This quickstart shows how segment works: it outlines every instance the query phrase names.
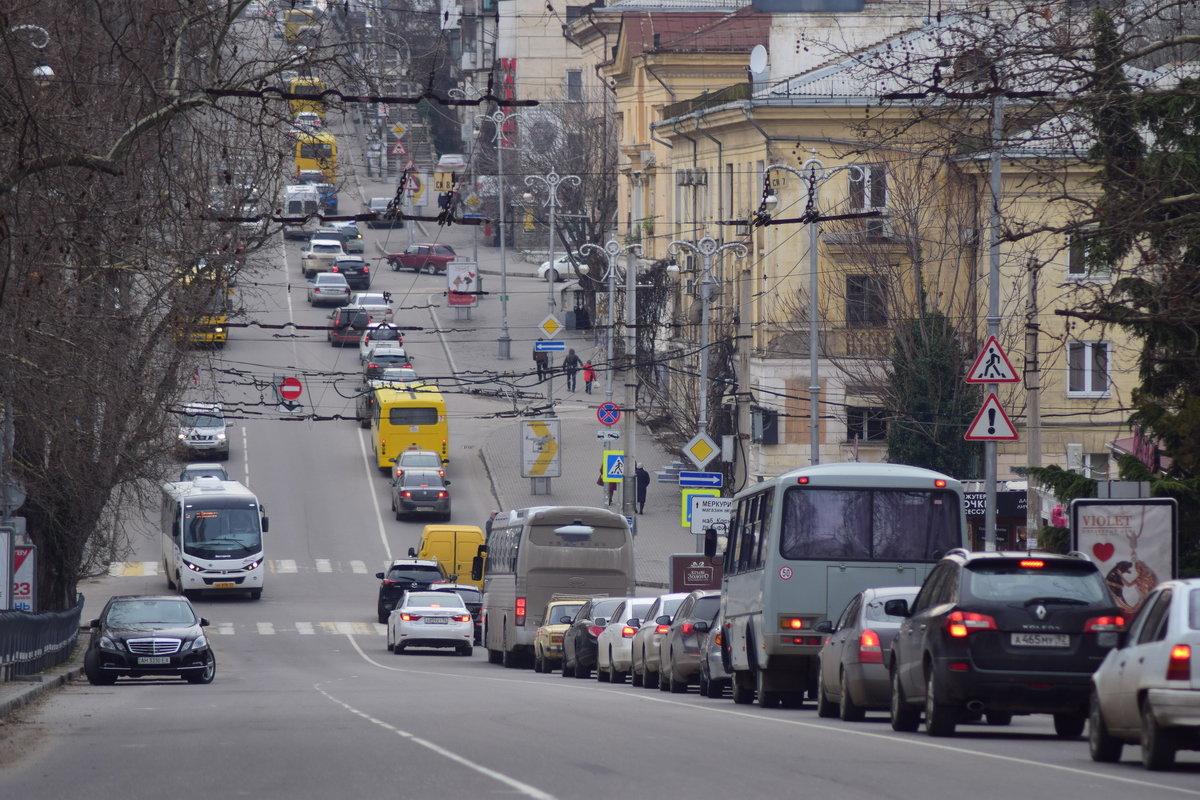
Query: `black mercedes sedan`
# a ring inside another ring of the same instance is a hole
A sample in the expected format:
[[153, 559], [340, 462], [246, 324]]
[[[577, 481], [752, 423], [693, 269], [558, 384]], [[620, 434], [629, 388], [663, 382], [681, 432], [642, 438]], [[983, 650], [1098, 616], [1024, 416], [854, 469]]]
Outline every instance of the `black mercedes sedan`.
[[215, 658], [203, 629], [210, 621], [198, 616], [187, 598], [172, 595], [152, 596], [115, 596], [108, 601], [100, 617], [91, 621], [92, 636], [84, 663], [85, 674], [92, 685], [112, 685], [118, 677], [169, 676], [182, 677], [191, 683], [210, 684], [215, 676]]

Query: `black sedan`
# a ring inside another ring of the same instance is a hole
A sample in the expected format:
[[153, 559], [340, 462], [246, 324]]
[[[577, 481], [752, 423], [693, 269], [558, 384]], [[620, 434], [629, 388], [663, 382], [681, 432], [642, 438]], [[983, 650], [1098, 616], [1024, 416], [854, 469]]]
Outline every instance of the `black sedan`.
[[412, 468], [392, 480], [392, 508], [398, 521], [408, 516], [426, 512], [439, 515], [442, 520], [449, 521], [451, 517], [451, 500], [448, 488], [451, 482], [444, 477], [443, 470]]
[[114, 596], [107, 603], [100, 617], [91, 621], [92, 636], [84, 662], [85, 674], [92, 685], [111, 685], [120, 677], [167, 676], [182, 677], [191, 683], [210, 684], [215, 676], [215, 658], [203, 629], [210, 621], [198, 616], [188, 600], [179, 596], [130, 596]]
[[612, 614], [624, 602], [633, 598], [619, 597], [600, 597], [587, 601], [575, 615], [570, 626], [563, 634], [561, 673], [563, 677], [590, 678], [597, 661], [598, 648], [597, 640]]

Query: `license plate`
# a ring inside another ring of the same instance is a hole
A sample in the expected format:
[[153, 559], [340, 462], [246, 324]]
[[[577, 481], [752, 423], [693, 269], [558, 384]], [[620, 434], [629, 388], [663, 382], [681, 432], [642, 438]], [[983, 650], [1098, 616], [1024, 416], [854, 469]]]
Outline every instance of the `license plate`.
[[214, 588], [220, 589], [235, 588], [236, 584], [233, 582], [217, 582], [213, 584]]
[[424, 621], [428, 624], [439, 624], [443, 625], [448, 624], [448, 619], [439, 617], [426, 617]]
[[165, 665], [170, 663], [170, 657], [138, 657], [136, 662], [140, 665]]
[[1034, 633], [1011, 633], [1011, 643], [1015, 646], [1038, 647], [1070, 647], [1070, 636], [1066, 634]]

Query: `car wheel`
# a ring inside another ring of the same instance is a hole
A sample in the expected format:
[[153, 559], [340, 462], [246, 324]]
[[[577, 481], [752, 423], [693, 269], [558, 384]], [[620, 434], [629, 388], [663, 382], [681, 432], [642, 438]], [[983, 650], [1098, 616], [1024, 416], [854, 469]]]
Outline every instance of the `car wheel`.
[[487, 649], [488, 657], [488, 663], [493, 664], [500, 664], [502, 661], [502, 654], [499, 650]]
[[1071, 739], [1081, 737], [1087, 721], [1087, 714], [1075, 712], [1066, 713], [1057, 713], [1053, 715], [1055, 731], [1059, 738]]
[[660, 665], [660, 669], [658, 675], [658, 690], [664, 692], [668, 692], [670, 688], [670, 682], [669, 673], [664, 669]]
[[535, 649], [534, 660], [534, 669], [535, 673], [545, 673], [545, 662], [541, 652], [536, 650]]
[[1013, 714], [1009, 712], [989, 711], [985, 713], [986, 721], [989, 726], [1006, 726], [1012, 723]]
[[401, 655], [405, 648], [405, 643], [399, 642], [395, 643], [393, 652], [397, 655]]
[[567, 678], [573, 676], [573, 668], [569, 667], [567, 661], [564, 648], [563, 655], [559, 663], [559, 670], [562, 678]]
[[470, 657], [473, 653], [473, 646], [468, 644], [467, 645], [463, 645], [458, 648], [458, 651], [461, 656]]
[[116, 680], [116, 674], [106, 674], [100, 669], [98, 661], [98, 653], [94, 650], [87, 653], [84, 660], [84, 672], [90, 684], [95, 685], [112, 685]]
[[687, 693], [689, 686], [688, 682], [676, 679], [673, 670], [668, 677], [668, 687], [670, 692], [676, 694], [683, 693]]
[[248, 592], [250, 600], [257, 600], [261, 599], [262, 593], [262, 589], [253, 589]]
[[852, 699], [845, 671], [843, 669], [840, 676], [840, 695], [838, 707], [838, 715], [841, 720], [851, 722], [862, 721], [865, 717], [865, 708], [856, 704]]
[[609, 682], [613, 684], [624, 684], [628, 675], [627, 671], [619, 670], [611, 666], [611, 662], [610, 660], [609, 678]]
[[766, 682], [766, 670], [759, 668], [754, 671], [756, 700], [757, 704], [760, 708], [772, 708], [779, 705], [781, 698], [780, 693], [776, 691], [770, 691], [765, 688]]
[[380, 624], [387, 624], [389, 615], [389, 612], [381, 608], [377, 609], [377, 619]]
[[643, 674], [637, 670], [635, 664], [631, 663], [630, 676], [630, 684], [632, 687], [639, 688], [643, 686]]
[[1160, 726], [1155, 718], [1151, 704], [1147, 699], [1143, 702], [1141, 714], [1141, 737], [1142, 761], [1145, 769], [1158, 771], [1169, 769], [1175, 761], [1176, 749], [1171, 733]]
[[652, 690], [658, 687], [660, 677], [658, 671], [651, 671], [648, 667], [643, 670], [643, 680], [642, 684], [643, 688]]
[[832, 702], [828, 697], [823, 679], [819, 679], [817, 702], [816, 706], [818, 717], [825, 718], [832, 718], [838, 716], [838, 705]]
[[577, 656], [573, 672], [576, 679], [590, 679], [592, 676], [592, 669], [580, 662]]
[[608, 670], [602, 669], [598, 661], [595, 669], [596, 679], [599, 682], [610, 682], [610, 673]]
[[207, 655], [207, 662], [204, 669], [197, 673], [189, 673], [186, 677], [187, 682], [194, 684], [210, 684], [214, 680], [216, 668], [215, 657], [210, 650]]
[[918, 729], [920, 721], [920, 713], [918, 709], [909, 705], [906, 700], [900, 683], [897, 669], [893, 666], [892, 675], [892, 687], [890, 707], [890, 719], [892, 730], [899, 732], [912, 732]]
[[736, 704], [747, 705], [752, 703], [754, 699], [754, 688], [753, 675], [748, 671], [735, 671], [731, 681], [731, 690], [732, 698]]
[[392, 271], [400, 271], [400, 265], [398, 261], [389, 261]]
[[404, 515], [399, 508], [395, 508], [394, 514], [396, 521], [401, 521], [404, 519]]
[[518, 653], [514, 650], [509, 650], [507, 646], [507, 640], [505, 635], [502, 641], [502, 665], [506, 668], [511, 669], [515, 669], [520, 666]]
[[1119, 761], [1125, 743], [1110, 734], [1104, 721], [1098, 696], [1094, 692], [1090, 698], [1088, 738], [1089, 744], [1089, 752], [1092, 760], [1097, 762], [1110, 763]]
[[547, 280], [551, 282], [557, 282], [560, 280], [558, 272], [554, 269], [550, 269], [547, 273]]
[[950, 705], [938, 702], [938, 693], [932, 664], [927, 675], [926, 686], [925, 721], [926, 733], [931, 736], [938, 737], [954, 736], [957, 723], [957, 709]]

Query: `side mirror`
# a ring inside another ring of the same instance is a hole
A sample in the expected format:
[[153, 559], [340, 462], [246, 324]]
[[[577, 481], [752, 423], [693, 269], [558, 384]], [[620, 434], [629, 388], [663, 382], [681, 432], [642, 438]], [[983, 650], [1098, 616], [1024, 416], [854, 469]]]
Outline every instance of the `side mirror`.
[[416, 552], [415, 548], [411, 547], [409, 549], [408, 547], [407, 555], [410, 557], [416, 557]]
[[451, 481], [447, 479], [443, 479], [443, 482], [444, 486], [448, 486], [447, 487], [451, 485]]
[[704, 543], [703, 548], [705, 557], [710, 558], [716, 556], [717, 542], [717, 532], [715, 528], [707, 528], [704, 534]]
[[665, 625], [671, 623], [671, 616], [666, 614], [662, 615], [655, 619], [656, 624]]
[[379, 572], [375, 574], [376, 578], [381, 580], [385, 577], [383, 572]]
[[608, 622], [606, 618], [601, 617], [594, 619], [593, 624], [599, 627], [603, 627], [607, 626]]
[[206, 618], [201, 617], [199, 623], [201, 627], [206, 627], [210, 625], [210, 621]]
[[885, 602], [884, 607], [885, 614], [898, 617], [909, 617], [911, 613], [907, 599], [893, 599]]
[[637, 618], [629, 618], [625, 624], [630, 627], [637, 628], [641, 626], [641, 621]]
[[829, 620], [822, 620], [814, 625], [814, 631], [820, 633], [831, 633], [835, 631], [834, 624]]
[[696, 633], [706, 633], [710, 630], [710, 626], [708, 622], [701, 621], [694, 624], [693, 628]]
[[456, 572], [455, 574], [451, 574], [447, 576], [447, 581], [453, 583], [457, 582], [458, 576]]
[[269, 531], [269, 518], [264, 516], [261, 520], [261, 528], [264, 533]]
[[479, 581], [483, 579], [484, 560], [482, 556], [477, 556], [472, 559], [471, 572], [471, 577], [473, 581]]
[[100, 619], [92, 619], [89, 624], [89, 628], [98, 628], [100, 625]]
[[572, 624], [572, 617], [568, 615], [562, 615], [558, 620], [558, 624]]

